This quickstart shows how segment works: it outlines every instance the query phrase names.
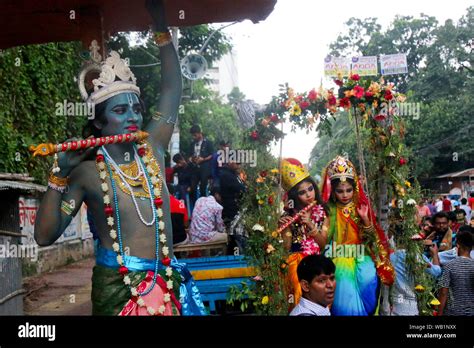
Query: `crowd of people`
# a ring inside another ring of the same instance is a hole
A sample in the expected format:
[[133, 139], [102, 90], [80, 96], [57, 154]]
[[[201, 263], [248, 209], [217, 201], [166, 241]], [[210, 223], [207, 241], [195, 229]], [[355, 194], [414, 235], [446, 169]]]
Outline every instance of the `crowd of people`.
[[[321, 190], [301, 163], [295, 159], [284, 159], [281, 164], [282, 186], [286, 193], [284, 197], [285, 211], [279, 221], [283, 243], [289, 254], [287, 261], [286, 291], [292, 298], [290, 305], [291, 315], [340, 315], [361, 316], [378, 314], [389, 315], [419, 315], [414, 279], [407, 266], [406, 240], [396, 233], [387, 237], [378, 224], [355, 168], [351, 162], [338, 155], [325, 169]], [[171, 204], [174, 231], [176, 223], [179, 237], [173, 240], [175, 244], [196, 243], [229, 242], [229, 254], [238, 247], [240, 253], [245, 253], [245, 246], [248, 235], [242, 223], [241, 199], [246, 189], [240, 164], [235, 162], [223, 163], [211, 141], [205, 138], [199, 126], [192, 126], [191, 131], [193, 141], [188, 153], [174, 155], [173, 175], [177, 176], [177, 183], [169, 189], [182, 201]], [[472, 252], [474, 221], [471, 217], [474, 206], [474, 192], [470, 197], [456, 200], [443, 196], [437, 199], [421, 200], [417, 206], [418, 238], [413, 238], [412, 243], [422, 242], [426, 251], [420, 257], [426, 265], [426, 272], [438, 285], [439, 315], [474, 315], [474, 264]], [[366, 245], [368, 235], [377, 246], [375, 255]], [[218, 150], [225, 150], [230, 144], [221, 140]], [[175, 221], [175, 213], [180, 213], [182, 222]], [[186, 216], [192, 210], [189, 222]], [[380, 291], [383, 295], [379, 301]]]
[[[84, 128], [84, 140], [68, 142], [68, 151], [59, 152], [48, 175], [48, 186], [36, 216], [34, 237], [39, 246], [49, 246], [59, 239], [85, 202], [89, 223], [96, 242], [96, 262], [92, 272], [92, 312], [96, 315], [205, 315], [206, 311], [195, 282], [186, 264], [174, 257], [170, 244], [223, 242], [243, 254], [248, 235], [242, 223], [241, 198], [246, 190], [245, 177], [237, 161], [224, 160], [198, 125], [191, 126], [190, 133], [193, 139], [190, 148], [172, 157], [176, 165], [171, 167], [171, 158], [164, 156], [177, 121], [182, 89], [180, 64], [167, 25], [162, 1], [146, 2], [153, 23], [154, 37], [160, 52], [162, 81], [158, 110], [145, 125], [142, 113], [143, 105], [135, 76], [118, 52], [112, 51], [103, 61], [97, 46], [91, 45], [91, 62], [84, 65], [78, 80], [83, 101], [94, 106], [95, 117]], [[288, 295], [292, 315], [336, 315], [359, 316], [375, 315], [379, 304], [380, 284], [390, 287], [386, 315], [417, 315], [418, 311], [415, 282], [407, 267], [408, 243], [424, 243], [427, 253], [420, 256], [430, 276], [437, 279], [440, 315], [474, 315], [474, 276], [472, 211], [474, 207], [474, 194], [457, 202], [444, 197], [418, 205], [419, 237], [408, 242], [395, 233], [389, 241], [378, 224], [353, 164], [339, 155], [326, 166], [321, 191], [303, 165], [295, 159], [283, 160], [280, 169], [282, 185], [286, 192], [284, 199], [285, 211], [278, 222], [281, 240], [288, 253], [285, 290]], [[220, 151], [231, 146], [225, 141], [219, 141]], [[164, 178], [168, 188], [164, 189]]]
[[471, 193], [469, 198], [464, 197], [460, 199], [454, 199], [447, 196], [441, 196], [437, 198], [427, 199], [421, 200], [417, 206], [418, 213], [417, 218], [420, 224], [424, 223], [429, 218], [434, 217], [437, 212], [445, 212], [447, 215], [450, 223], [450, 227], [455, 234], [461, 226], [467, 224], [474, 224], [474, 221], [471, 221], [474, 216], [472, 216], [472, 211], [474, 208], [474, 192]]
[[[401, 230], [390, 235], [388, 240], [384, 240], [384, 235], [377, 223], [360, 185], [355, 168], [350, 161], [337, 157], [326, 167], [321, 194], [313, 181], [298, 162], [294, 160], [284, 161], [282, 168], [282, 181], [290, 199], [296, 202], [294, 209], [286, 212], [279, 222], [286, 225], [289, 219], [309, 207], [298, 222], [291, 225], [284, 231], [288, 241], [283, 244], [290, 250], [288, 280], [288, 293], [295, 294], [295, 305], [289, 315], [374, 315], [377, 305], [379, 315], [419, 315], [417, 291], [425, 291], [417, 285], [408, 265], [407, 256], [408, 243], [423, 243], [425, 252], [418, 260], [426, 265], [425, 271], [435, 283], [435, 294], [439, 302], [435, 315], [457, 315], [474, 316], [474, 275], [473, 228], [471, 215], [474, 193], [470, 198], [452, 202], [445, 196], [441, 200], [439, 212], [422, 202], [418, 206], [419, 232], [407, 241]], [[353, 247], [364, 243], [368, 235], [373, 235], [379, 248], [378, 257], [368, 257], [367, 248], [358, 249]], [[331, 253], [335, 244], [345, 247], [340, 254]], [[383, 293], [378, 304], [379, 290]], [[387, 243], [391, 250], [386, 249]]]
[[[228, 242], [228, 250], [233, 253], [236, 247], [240, 253], [244, 253], [246, 239], [247, 235], [241, 221], [241, 217], [239, 213], [240, 201], [246, 189], [244, 181], [245, 177], [240, 164], [235, 161], [226, 161], [219, 153], [230, 147], [229, 143], [223, 140], [219, 142], [219, 148], [215, 150], [213, 143], [205, 137], [199, 125], [195, 125], [189, 130], [193, 140], [187, 152], [175, 154], [172, 159], [176, 164], [171, 169], [171, 175], [168, 181], [168, 189], [174, 194], [172, 198], [181, 200], [180, 206], [171, 206], [171, 213], [181, 214], [180, 222], [176, 222], [180, 238], [174, 238], [175, 246], [191, 243], [193, 244], [219, 242]], [[174, 176], [178, 180], [175, 185]], [[175, 221], [173, 218], [173, 230]]]

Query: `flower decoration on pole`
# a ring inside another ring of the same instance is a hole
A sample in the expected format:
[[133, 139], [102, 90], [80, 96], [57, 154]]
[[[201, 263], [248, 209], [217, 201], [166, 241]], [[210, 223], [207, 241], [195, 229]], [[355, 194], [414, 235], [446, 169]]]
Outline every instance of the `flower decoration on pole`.
[[287, 83], [280, 86], [280, 94], [274, 97], [268, 107], [268, 111], [274, 115], [278, 115], [279, 119], [284, 120], [286, 116], [291, 123], [296, 127], [303, 129], [312, 130], [319, 119], [316, 130], [324, 129], [329, 132], [330, 130], [330, 116], [333, 116], [337, 111], [337, 99], [332, 90], [323, 89], [322, 86], [317, 90], [313, 89], [308, 92], [300, 93], [296, 93]]
[[386, 83], [382, 77], [378, 82], [367, 79], [362, 79], [358, 74], [354, 74], [347, 78], [343, 79], [340, 75], [334, 82], [339, 86], [338, 97], [338, 106], [347, 109], [352, 108], [356, 110], [366, 117], [371, 117], [375, 120], [380, 122], [385, 121], [392, 115], [397, 114], [398, 110], [395, 102], [402, 102], [406, 99], [404, 95], [397, 92], [393, 83]]
[[256, 121], [255, 126], [250, 129], [248, 137], [253, 144], [258, 144], [265, 147], [272, 141], [280, 139], [284, 135], [282, 131], [277, 128], [281, 120], [279, 116], [273, 113], [269, 112], [265, 112], [265, 113], [258, 115]]

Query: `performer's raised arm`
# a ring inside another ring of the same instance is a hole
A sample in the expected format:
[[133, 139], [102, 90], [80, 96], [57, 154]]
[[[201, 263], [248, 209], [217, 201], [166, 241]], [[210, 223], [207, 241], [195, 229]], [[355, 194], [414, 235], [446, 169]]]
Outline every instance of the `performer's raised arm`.
[[182, 83], [180, 67], [176, 50], [172, 43], [171, 36], [167, 27], [164, 10], [163, 2], [160, 0], [147, 0], [146, 5], [153, 20], [153, 29], [155, 33], [155, 41], [160, 48], [161, 68], [161, 85], [160, 98], [158, 106], [158, 112], [147, 125], [145, 129], [150, 135], [150, 140], [154, 146], [159, 146], [166, 149], [171, 138], [174, 126], [177, 121], [178, 109], [181, 101]]

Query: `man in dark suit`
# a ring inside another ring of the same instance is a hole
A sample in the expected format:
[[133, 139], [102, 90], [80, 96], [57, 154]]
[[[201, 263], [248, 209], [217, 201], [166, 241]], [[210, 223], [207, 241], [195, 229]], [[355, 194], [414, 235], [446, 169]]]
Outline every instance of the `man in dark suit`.
[[193, 140], [189, 152], [191, 155], [189, 160], [196, 165], [197, 168], [192, 179], [190, 197], [193, 206], [197, 198], [197, 188], [199, 183], [200, 197], [207, 196], [207, 192], [206, 191], [209, 179], [211, 175], [211, 159], [214, 151], [212, 142], [204, 137], [203, 133], [198, 125], [193, 125], [190, 130]]
[[242, 222], [242, 213], [239, 214], [241, 203], [241, 199], [246, 189], [245, 185], [239, 174], [241, 169], [240, 164], [233, 161], [226, 163], [220, 170], [219, 175], [220, 179], [221, 195], [223, 209], [222, 216], [227, 228], [230, 239], [230, 242], [228, 246], [228, 254], [234, 254], [236, 246], [239, 250], [239, 254], [243, 254], [245, 250], [248, 234]]

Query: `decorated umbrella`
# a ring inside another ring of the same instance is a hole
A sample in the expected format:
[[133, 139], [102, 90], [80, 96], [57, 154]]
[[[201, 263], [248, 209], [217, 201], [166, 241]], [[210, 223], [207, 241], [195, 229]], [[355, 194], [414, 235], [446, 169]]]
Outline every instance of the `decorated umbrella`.
[[[39, 1], [30, 0], [5, 0], [0, 3], [0, 21], [2, 28], [0, 32], [0, 50], [15, 46], [50, 42], [73, 41], [82, 41], [86, 48], [94, 38], [101, 43], [111, 35], [120, 31], [142, 31], [148, 29], [152, 21], [145, 7], [145, 0], [130, 1], [124, 0], [46, 0]], [[277, 0], [241, 0], [237, 2], [222, 0], [163, 0], [168, 24], [172, 26], [182, 27], [208, 23], [240, 21], [248, 19], [255, 23], [265, 19], [273, 10]]]

